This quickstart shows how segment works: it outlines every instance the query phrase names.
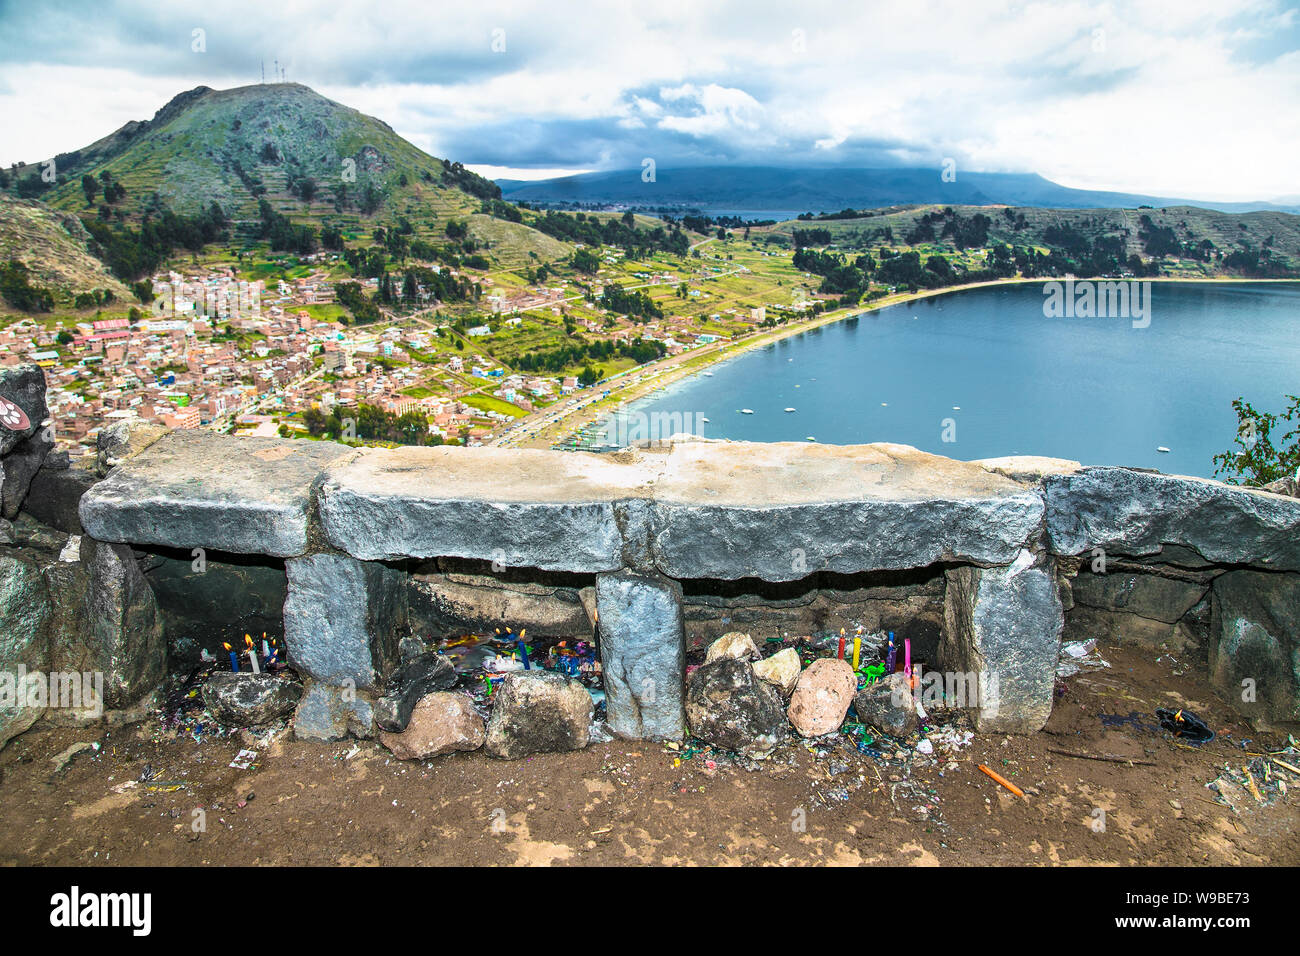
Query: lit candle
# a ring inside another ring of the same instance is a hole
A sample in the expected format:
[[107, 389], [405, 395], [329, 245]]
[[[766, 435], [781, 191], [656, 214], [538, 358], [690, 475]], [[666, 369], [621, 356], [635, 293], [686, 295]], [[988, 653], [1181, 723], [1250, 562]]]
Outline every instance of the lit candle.
[[522, 660], [524, 668], [526, 671], [531, 669], [527, 649], [524, 640], [526, 629], [522, 629], [517, 638], [517, 644]]
[[262, 657], [268, 657], [271, 655], [266, 633], [264, 631], [261, 645]]
[[888, 639], [887, 654], [885, 664], [885, 673], [890, 674], [894, 673], [896, 661], [896, 649], [893, 632], [888, 632]]
[[247, 651], [248, 656], [252, 673], [257, 674], [261, 672], [258, 664], [255, 650], [250, 647]]
[[223, 646], [229, 654], [233, 673], [239, 671], [237, 654], [233, 650], [230, 644], [223, 642]]
[[841, 628], [838, 647], [838, 659], [843, 660], [844, 658], [846, 640], [845, 635], [845, 630]]
[[852, 664], [854, 672], [858, 671], [860, 660], [861, 638], [859, 634], [855, 634], [853, 645], [853, 655]]

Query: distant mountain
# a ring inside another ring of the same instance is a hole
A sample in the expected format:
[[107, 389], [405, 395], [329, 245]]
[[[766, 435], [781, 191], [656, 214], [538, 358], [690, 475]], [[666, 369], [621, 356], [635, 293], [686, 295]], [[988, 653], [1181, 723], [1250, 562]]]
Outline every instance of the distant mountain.
[[[84, 148], [54, 157], [57, 181], [47, 186], [41, 179], [41, 164], [6, 173], [10, 194], [39, 199], [59, 209], [93, 216], [104, 202], [104, 178], [126, 190], [109, 209], [135, 219], [147, 210], [162, 208], [191, 215], [216, 202], [230, 219], [247, 222], [258, 218], [258, 200], [264, 198], [293, 220], [363, 232], [407, 218], [417, 230], [440, 235], [447, 219], [470, 220], [471, 234], [484, 245], [499, 244], [513, 256], [551, 258], [563, 250], [560, 244], [518, 223], [480, 212], [501, 196], [498, 186], [457, 163], [432, 157], [398, 135], [385, 122], [342, 105], [294, 82], [215, 90], [202, 86], [175, 96], [149, 120], [134, 121]], [[83, 188], [83, 177], [91, 176], [99, 184], [89, 203]]]
[[847, 208], [862, 209], [911, 204], [1013, 205], [1058, 208], [1097, 208], [1190, 205], [1230, 212], [1266, 210], [1300, 212], [1300, 206], [1280, 206], [1265, 202], [1243, 203], [1214, 203], [1064, 187], [1035, 174], [957, 172], [955, 182], [942, 182], [938, 169], [898, 168], [864, 169], [725, 166], [699, 166], [656, 170], [656, 182], [643, 182], [641, 168], [593, 173], [539, 181], [497, 180], [505, 198], [515, 202], [606, 204], [691, 208], [706, 212], [721, 210], [834, 212]]

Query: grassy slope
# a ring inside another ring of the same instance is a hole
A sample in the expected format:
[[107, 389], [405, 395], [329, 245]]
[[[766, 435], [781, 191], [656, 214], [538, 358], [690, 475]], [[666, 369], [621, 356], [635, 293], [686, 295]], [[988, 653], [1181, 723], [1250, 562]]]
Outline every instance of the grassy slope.
[[[109, 273], [101, 261], [91, 254], [88, 247], [89, 237], [76, 217], [60, 213], [38, 202], [12, 199], [0, 193], [0, 261], [16, 259], [25, 263], [33, 274], [33, 283], [50, 287], [60, 301], [69, 301], [76, 293], [104, 289], [111, 290], [120, 302], [129, 299], [130, 293], [123, 284]], [[8, 308], [0, 302], [0, 309]]]

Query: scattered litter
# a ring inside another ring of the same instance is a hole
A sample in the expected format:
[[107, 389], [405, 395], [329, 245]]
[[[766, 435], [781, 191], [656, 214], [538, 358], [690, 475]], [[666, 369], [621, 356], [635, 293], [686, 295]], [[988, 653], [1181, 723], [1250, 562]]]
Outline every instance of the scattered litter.
[[86, 750], [98, 749], [98, 744], [94, 742], [80, 742], [72, 745], [51, 759], [54, 766], [54, 772], [58, 773], [78, 754]]
[[229, 767], [239, 769], [249, 769], [254, 765], [258, 757], [258, 753], [255, 751], [241, 749], [234, 760], [229, 765]]
[[1067, 642], [1062, 644], [1060, 657], [1057, 668], [1057, 676], [1062, 678], [1073, 676], [1083, 671], [1099, 670], [1111, 667], [1097, 649], [1095, 638], [1084, 641]]
[[1025, 793], [1019, 788], [983, 764], [979, 764], [977, 768], [996, 782], [1014, 794], [1025, 799]]

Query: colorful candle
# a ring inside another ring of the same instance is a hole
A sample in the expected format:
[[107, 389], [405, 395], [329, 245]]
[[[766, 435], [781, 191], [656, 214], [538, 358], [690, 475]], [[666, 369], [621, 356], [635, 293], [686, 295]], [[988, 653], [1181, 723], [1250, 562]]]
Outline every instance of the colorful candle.
[[247, 651], [248, 656], [252, 673], [259, 674], [260, 670], [257, 659], [256, 652], [251, 646]]
[[523, 628], [517, 638], [517, 644], [522, 660], [524, 668], [526, 671], [531, 669], [527, 648], [523, 638], [527, 630]]
[[852, 665], [855, 672], [858, 670], [860, 662], [861, 639], [860, 635], [855, 635], [853, 643], [853, 652]]
[[845, 630], [841, 628], [838, 647], [838, 659], [843, 660], [845, 651], [846, 640], [845, 635]]
[[885, 664], [885, 673], [890, 674], [894, 673], [896, 662], [896, 649], [893, 632], [888, 632], [888, 642], [886, 659]]
[[904, 658], [904, 673], [910, 680], [911, 674], [911, 656], [910, 639], [905, 639]]
[[237, 654], [232, 648], [230, 644], [223, 642], [223, 646], [229, 654], [233, 673], [239, 671]]

